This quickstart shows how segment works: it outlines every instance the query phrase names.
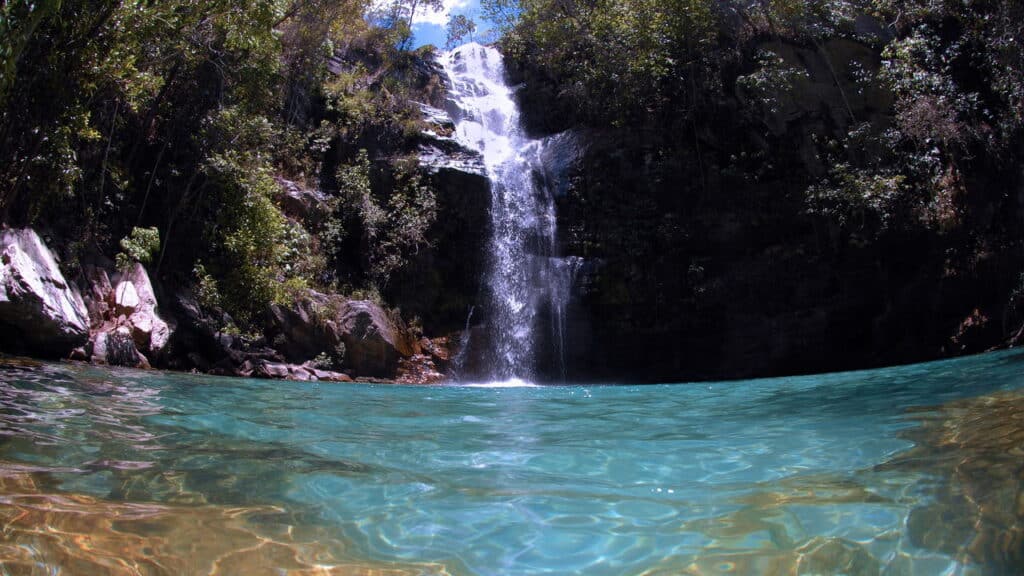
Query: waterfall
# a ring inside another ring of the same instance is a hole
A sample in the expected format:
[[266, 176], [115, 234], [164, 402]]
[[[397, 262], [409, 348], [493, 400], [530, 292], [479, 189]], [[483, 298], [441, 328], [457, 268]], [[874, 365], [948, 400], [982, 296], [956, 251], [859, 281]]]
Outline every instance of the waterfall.
[[[464, 145], [481, 153], [491, 184], [491, 236], [488, 240], [487, 296], [488, 340], [485, 356], [489, 369], [488, 377], [498, 380], [520, 379], [533, 381], [538, 375], [537, 347], [546, 343], [555, 347], [560, 357], [564, 348], [565, 308], [571, 282], [566, 276], [574, 267], [556, 257], [556, 219], [552, 192], [542, 183], [540, 160], [545, 141], [526, 138], [521, 130], [519, 114], [511, 89], [505, 82], [502, 55], [493, 48], [471, 43], [462, 46], [443, 56], [442, 62], [449, 79], [449, 110], [456, 126], [456, 138]], [[560, 369], [564, 376], [564, 361], [559, 357]]]

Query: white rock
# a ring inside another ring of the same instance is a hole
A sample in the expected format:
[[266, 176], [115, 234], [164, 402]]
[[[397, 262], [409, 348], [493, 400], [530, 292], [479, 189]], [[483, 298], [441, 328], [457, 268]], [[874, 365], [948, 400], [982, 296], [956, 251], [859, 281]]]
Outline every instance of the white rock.
[[7, 335], [15, 337], [17, 341], [12, 343], [24, 346], [37, 353], [64, 355], [88, 341], [88, 312], [80, 295], [65, 279], [53, 255], [34, 231], [27, 228], [3, 230], [0, 234], [0, 325], [6, 326]]
[[118, 311], [129, 314], [138, 309], [140, 305], [140, 301], [139, 296], [134, 284], [130, 281], [121, 281], [115, 289], [115, 305]]

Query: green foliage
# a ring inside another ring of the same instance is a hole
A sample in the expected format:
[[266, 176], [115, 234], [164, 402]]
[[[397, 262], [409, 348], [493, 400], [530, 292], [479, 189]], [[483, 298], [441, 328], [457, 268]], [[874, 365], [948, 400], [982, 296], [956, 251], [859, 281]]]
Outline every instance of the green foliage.
[[481, 0], [480, 5], [481, 15], [483, 19], [491, 23], [493, 27], [503, 34], [511, 32], [518, 20], [520, 9], [518, 0]]
[[378, 229], [379, 240], [371, 253], [371, 274], [376, 283], [382, 286], [386, 285], [391, 275], [405, 264], [410, 256], [423, 246], [428, 245], [427, 231], [436, 219], [437, 213], [436, 199], [432, 189], [422, 183], [415, 161], [407, 161], [398, 164], [395, 176], [396, 186], [388, 199], [384, 222]]
[[208, 310], [220, 309], [222, 300], [216, 279], [207, 271], [204, 265], [201, 261], [197, 261], [193, 269], [192, 274], [196, 288], [196, 295], [198, 302], [203, 309]]
[[872, 238], [889, 227], [895, 218], [900, 215], [899, 210], [906, 193], [904, 176], [896, 174], [874, 173], [853, 168], [845, 164], [839, 164], [832, 169], [828, 177], [808, 189], [808, 212], [831, 220], [863, 237]]
[[348, 227], [360, 231], [370, 281], [376, 286], [385, 286], [393, 273], [404, 265], [415, 251], [428, 243], [426, 232], [436, 219], [436, 201], [433, 190], [422, 183], [415, 160], [399, 161], [393, 168], [394, 186], [384, 195], [375, 194], [370, 179], [371, 166], [365, 150], [359, 152], [354, 163], [340, 167], [337, 175], [340, 191], [338, 210], [345, 215]]
[[746, 96], [755, 102], [762, 108], [772, 114], [777, 113], [782, 102], [792, 95], [793, 91], [804, 81], [808, 80], [808, 75], [805, 70], [787, 65], [783, 59], [773, 52], [766, 50], [761, 50], [757, 56], [758, 66], [752, 73], [737, 78], [736, 83], [743, 91]]
[[14, 83], [18, 65], [26, 46], [40, 24], [59, 10], [61, 4], [60, 0], [47, 0], [31, 2], [26, 0], [10, 0], [0, 5], [0, 106], [7, 106], [6, 96], [8, 91]]
[[339, 342], [337, 346], [330, 352], [321, 352], [311, 361], [316, 368], [324, 370], [341, 370], [344, 366], [347, 350], [344, 342]]
[[120, 241], [121, 252], [116, 255], [116, 264], [119, 269], [125, 269], [135, 262], [146, 264], [151, 263], [160, 246], [160, 237], [159, 230], [155, 227], [146, 228], [134, 227], [129, 235]]
[[251, 322], [261, 311], [262, 305], [276, 299], [278, 294], [278, 267], [284, 263], [283, 237], [286, 224], [283, 216], [270, 199], [276, 185], [267, 166], [259, 164], [237, 152], [228, 152], [211, 157], [207, 169], [208, 175], [219, 190], [220, 214], [216, 229], [215, 245], [219, 262], [218, 268], [224, 307], [242, 323]]
[[685, 104], [686, 96], [694, 97], [693, 88], [712, 80], [707, 58], [716, 32], [714, 4], [703, 0], [606, 0], [595, 2], [548, 0], [520, 0], [515, 8], [499, 3], [490, 9], [497, 14], [518, 13], [516, 24], [504, 35], [503, 46], [514, 59], [523, 60], [562, 86], [563, 95], [580, 105], [580, 111], [586, 120], [621, 125], [668, 111], [679, 112], [678, 104]]
[[244, 327], [251, 325], [269, 302], [286, 300], [288, 296], [307, 287], [309, 279], [323, 267], [323, 261], [313, 253], [311, 236], [300, 226], [287, 220], [272, 200], [279, 187], [273, 178], [273, 170], [265, 151], [276, 133], [265, 117], [247, 115], [238, 108], [225, 108], [212, 118], [205, 135], [208, 146], [215, 151], [207, 160], [205, 170], [210, 186], [216, 191], [217, 217], [213, 229], [211, 258], [214, 263], [221, 306]]

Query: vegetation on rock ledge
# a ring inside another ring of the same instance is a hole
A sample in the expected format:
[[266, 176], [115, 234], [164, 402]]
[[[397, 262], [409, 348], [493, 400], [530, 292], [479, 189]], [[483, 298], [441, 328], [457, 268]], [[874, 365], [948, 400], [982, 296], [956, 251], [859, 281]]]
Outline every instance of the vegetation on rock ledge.
[[[223, 308], [243, 330], [256, 329], [268, 303], [294, 297], [309, 288], [377, 292], [409, 255], [431, 240], [424, 233], [434, 217], [434, 199], [407, 158], [421, 126], [415, 100], [435, 100], [441, 83], [425, 60], [431, 50], [412, 52], [398, 48], [409, 36], [405, 18], [371, 21], [366, 16], [371, 7], [365, 0], [174, 0], [167, 2], [32, 2], [13, 0], [0, 7], [0, 222], [41, 227], [57, 237], [67, 267], [119, 251], [118, 264], [143, 261], [173, 285], [196, 284], [205, 304]], [[314, 223], [282, 210], [282, 180], [323, 192], [332, 216]], [[396, 2], [395, 15], [410, 14], [417, 6]], [[393, 178], [400, 184], [392, 189], [378, 184]], [[360, 182], [340, 176], [359, 172]]]

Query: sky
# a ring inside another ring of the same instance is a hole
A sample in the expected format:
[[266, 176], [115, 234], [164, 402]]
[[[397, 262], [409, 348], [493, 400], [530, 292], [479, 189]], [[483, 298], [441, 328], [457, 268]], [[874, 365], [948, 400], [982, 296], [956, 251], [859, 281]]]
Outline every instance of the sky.
[[443, 50], [447, 37], [446, 25], [451, 15], [463, 14], [477, 21], [478, 32], [482, 32], [486, 28], [485, 24], [479, 21], [479, 0], [444, 0], [444, 9], [439, 11], [425, 10], [419, 10], [413, 20], [414, 47], [432, 44]]

